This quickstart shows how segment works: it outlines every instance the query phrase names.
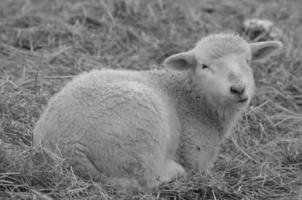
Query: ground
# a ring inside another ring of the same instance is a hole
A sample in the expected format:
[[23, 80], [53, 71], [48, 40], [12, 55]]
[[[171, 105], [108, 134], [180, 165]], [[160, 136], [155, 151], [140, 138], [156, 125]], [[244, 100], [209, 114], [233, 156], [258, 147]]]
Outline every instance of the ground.
[[[0, 181], [0, 199], [155, 199], [182, 199], [261, 200], [280, 199], [297, 200], [302, 198], [302, 68], [301, 64], [302, 52], [302, 17], [300, 0], [269, 0], [265, 1], [255, 0], [231, 0], [227, 1], [211, 0], [89, 0], [1, 0], [0, 5]], [[234, 134], [223, 144], [213, 166], [205, 173], [197, 173], [186, 178], [180, 179], [154, 189], [152, 193], [124, 193], [101, 183], [81, 179], [76, 176], [62, 158], [45, 151], [31, 149], [33, 128], [49, 98], [76, 74], [93, 69], [115, 68], [142, 70], [161, 68], [163, 60], [170, 55], [191, 48], [198, 39], [210, 33], [232, 30], [244, 36], [246, 33], [242, 27], [244, 20], [256, 17], [273, 21], [284, 33], [279, 39], [284, 43], [284, 48], [280, 55], [274, 57], [265, 64], [253, 64], [257, 90], [250, 107], [234, 130]]]

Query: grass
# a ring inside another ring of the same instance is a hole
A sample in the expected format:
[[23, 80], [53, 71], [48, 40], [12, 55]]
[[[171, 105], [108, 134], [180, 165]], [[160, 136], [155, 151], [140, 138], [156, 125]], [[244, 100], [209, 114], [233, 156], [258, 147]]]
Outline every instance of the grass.
[[[0, 140], [0, 199], [151, 199], [197, 199], [250, 200], [254, 199], [265, 200], [275, 199], [284, 200], [302, 200], [302, 70], [301, 66], [302, 48], [301, 4], [299, 0], [284, 1], [280, 0], [259, 1], [239, 0], [222, 1], [216, 0], [164, 0], [91, 0], [87, 1], [75, 0], [1, 0], [0, 5]], [[62, 158], [44, 150], [34, 150], [30, 148], [32, 144], [32, 130], [48, 99], [76, 74], [93, 69], [118, 68], [141, 70], [160, 68], [163, 61], [168, 55], [188, 49], [201, 37], [211, 33], [226, 30], [234, 30], [244, 35], [242, 25], [244, 20], [255, 17], [272, 20], [284, 33], [281, 39], [286, 45], [281, 55], [275, 57], [265, 64], [253, 65], [257, 88], [256, 94], [249, 109], [235, 129], [235, 133], [223, 145], [213, 167], [203, 174], [194, 174], [185, 179], [178, 180], [160, 187], [148, 194], [118, 192], [108, 186], [91, 181], [84, 181], [75, 175]]]

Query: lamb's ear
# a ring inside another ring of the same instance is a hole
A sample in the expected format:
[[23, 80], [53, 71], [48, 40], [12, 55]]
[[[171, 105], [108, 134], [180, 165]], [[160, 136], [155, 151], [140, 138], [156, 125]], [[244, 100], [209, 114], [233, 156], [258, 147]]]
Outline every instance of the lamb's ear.
[[166, 59], [163, 64], [168, 69], [180, 71], [188, 70], [192, 69], [196, 67], [197, 63], [194, 53], [191, 51], [186, 51], [188, 52], [184, 52], [173, 55], [167, 58]]
[[260, 42], [252, 43], [250, 44], [252, 55], [252, 59], [255, 61], [263, 62], [273, 55], [277, 54], [283, 47], [282, 43], [278, 41], [267, 41], [265, 42]]

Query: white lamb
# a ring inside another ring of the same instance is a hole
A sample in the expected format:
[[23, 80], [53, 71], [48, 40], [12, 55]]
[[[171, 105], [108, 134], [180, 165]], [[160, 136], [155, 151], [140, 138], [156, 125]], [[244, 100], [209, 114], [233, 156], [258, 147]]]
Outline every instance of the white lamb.
[[192, 171], [207, 169], [208, 164], [214, 159], [219, 146], [225, 137], [229, 135], [233, 126], [242, 112], [246, 109], [252, 97], [254, 88], [254, 79], [250, 66], [251, 59], [261, 61], [277, 52], [282, 47], [282, 43], [277, 41], [260, 42], [248, 44], [242, 37], [229, 33], [212, 34], [201, 39], [193, 49], [168, 57], [163, 64], [168, 70], [146, 71], [96, 70], [80, 75], [68, 84], [50, 100], [48, 106], [37, 123], [34, 130], [34, 145], [42, 144], [48, 146], [64, 155], [67, 159], [77, 174], [83, 177], [89, 176], [97, 179], [104, 178], [111, 180], [135, 180], [141, 189], [151, 189], [163, 183]]

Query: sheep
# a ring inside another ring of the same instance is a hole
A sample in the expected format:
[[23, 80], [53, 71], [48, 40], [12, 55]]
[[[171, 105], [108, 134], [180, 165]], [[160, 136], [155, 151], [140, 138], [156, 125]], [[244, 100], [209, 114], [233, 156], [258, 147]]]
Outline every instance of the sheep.
[[250, 67], [251, 60], [262, 62], [279, 51], [282, 47], [282, 43], [278, 41], [272, 41], [249, 43], [239, 35], [231, 33], [216, 33], [203, 38], [190, 50], [170, 56], [164, 62], [165, 69], [142, 71], [118, 70], [95, 70], [80, 75], [69, 83], [59, 92], [51, 98], [47, 106], [34, 128], [34, 146], [45, 146], [63, 155], [73, 168], [76, 174], [84, 178], [93, 178], [97, 180], [113, 180], [135, 185], [142, 190], [149, 190], [178, 177], [185, 176], [189, 173], [207, 170], [217, 153], [219, 146], [231, 133], [232, 128], [238, 120], [243, 111], [247, 108], [253, 95], [254, 87], [253, 71]]

